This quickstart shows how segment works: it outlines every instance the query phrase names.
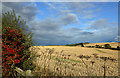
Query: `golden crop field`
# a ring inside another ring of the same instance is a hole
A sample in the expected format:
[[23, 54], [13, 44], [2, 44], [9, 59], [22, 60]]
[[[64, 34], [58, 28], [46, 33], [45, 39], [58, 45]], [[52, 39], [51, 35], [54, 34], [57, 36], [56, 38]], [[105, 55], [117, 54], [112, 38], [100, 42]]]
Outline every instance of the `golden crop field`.
[[34, 71], [37, 75], [44, 76], [104, 76], [104, 73], [107, 76], [118, 76], [118, 50], [103, 49], [97, 48], [89, 48], [77, 46], [34, 46], [30, 48], [30, 50], [38, 55], [39, 57], [36, 58], [34, 62], [34, 65], [35, 63], [37, 67], [36, 68]]

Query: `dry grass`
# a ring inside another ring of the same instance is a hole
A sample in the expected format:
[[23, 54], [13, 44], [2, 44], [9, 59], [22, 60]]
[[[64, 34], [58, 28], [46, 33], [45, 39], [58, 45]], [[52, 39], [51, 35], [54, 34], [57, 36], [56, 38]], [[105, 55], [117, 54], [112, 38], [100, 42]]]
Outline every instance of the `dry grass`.
[[[36, 52], [39, 57], [38, 56], [34, 62], [37, 66], [36, 70], [34, 71], [37, 75], [42, 76], [102, 76], [104, 75], [104, 71], [103, 66], [104, 66], [104, 62], [106, 63], [106, 76], [117, 76], [118, 74], [118, 51], [114, 50], [104, 49], [88, 48], [82, 47], [76, 46], [78, 47], [61, 46], [34, 46], [30, 48], [30, 50], [33, 49], [35, 50], [32, 52]], [[107, 61], [105, 61], [104, 61], [104, 57], [108, 57]]]

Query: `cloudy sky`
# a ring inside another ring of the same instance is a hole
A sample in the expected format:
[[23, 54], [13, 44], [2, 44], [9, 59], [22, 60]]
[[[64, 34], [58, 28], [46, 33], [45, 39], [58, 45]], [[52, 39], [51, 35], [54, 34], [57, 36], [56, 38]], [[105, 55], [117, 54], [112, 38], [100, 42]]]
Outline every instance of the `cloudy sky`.
[[9, 10], [14, 9], [17, 15], [19, 15], [24, 19], [25, 19], [27, 24], [29, 27], [29, 31], [31, 31], [34, 33], [33, 38], [37, 43], [37, 44], [44, 45], [61, 45], [73, 43], [88, 42], [94, 43], [97, 42], [115, 42], [118, 35], [118, 3], [116, 2], [4, 2], [2, 5], [3, 12], [5, 12]]

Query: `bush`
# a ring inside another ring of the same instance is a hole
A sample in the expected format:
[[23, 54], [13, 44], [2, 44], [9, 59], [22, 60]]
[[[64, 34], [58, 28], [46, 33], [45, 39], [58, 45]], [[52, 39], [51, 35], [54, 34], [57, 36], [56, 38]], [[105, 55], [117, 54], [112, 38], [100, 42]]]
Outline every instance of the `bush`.
[[102, 46], [98, 45], [94, 46], [97, 48], [102, 48]]
[[105, 43], [104, 48], [109, 49], [111, 48], [110, 44], [106, 44]]
[[120, 49], [120, 46], [117, 46], [118, 49]]
[[83, 43], [78, 43], [74, 44], [68, 44], [65, 46], [76, 46], [81, 45], [79, 46], [84, 47]]
[[[34, 65], [31, 65], [32, 61], [29, 49], [29, 46], [30, 48], [33, 44], [34, 46], [34, 43], [32, 39], [32, 34], [24, 31], [26, 31], [26, 29], [24, 27], [25, 26], [24, 21], [21, 21], [19, 16], [18, 18], [17, 18], [14, 12], [15, 11], [11, 12], [11, 15], [10, 12], [8, 12], [4, 14], [3, 13], [2, 22], [2, 26], [3, 30], [1, 31], [3, 32], [2, 35], [2, 45], [3, 43], [2, 50], [2, 71], [3, 76], [13, 76], [14, 72], [14, 68], [17, 67], [18, 67], [24, 70], [31, 69], [33, 69], [34, 67]], [[27, 68], [25, 67], [29, 67], [30, 68]], [[30, 67], [28, 66], [31, 66], [31, 68]], [[20, 27], [21, 25], [22, 27]]]
[[91, 48], [95, 48], [95, 46], [87, 46], [85, 47]]
[[80, 43], [81, 47], [84, 47], [83, 43]]

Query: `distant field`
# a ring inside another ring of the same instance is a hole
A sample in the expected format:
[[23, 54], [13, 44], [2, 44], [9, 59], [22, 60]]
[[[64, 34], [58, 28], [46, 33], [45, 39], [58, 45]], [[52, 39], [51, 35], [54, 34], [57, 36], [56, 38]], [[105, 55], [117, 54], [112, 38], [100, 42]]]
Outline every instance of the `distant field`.
[[[33, 62], [40, 68], [38, 70], [36, 67], [36, 73], [37, 71], [42, 73], [42, 75], [48, 75], [50, 71], [54, 73], [53, 75], [72, 76], [103, 76], [104, 72], [104, 68], [103, 67], [105, 62], [107, 67], [106, 68], [106, 75], [109, 76], [117, 76], [118, 74], [118, 51], [116, 50], [103, 49], [95, 48], [89, 48], [77, 46], [45, 46], [34, 46], [30, 48], [30, 51], [33, 47], [34, 51], [31, 52], [37, 52], [37, 55], [41, 55]], [[102, 58], [102, 57], [109, 57], [106, 62]], [[114, 46], [118, 44], [110, 43]], [[88, 45], [96, 45], [94, 44], [85, 44]], [[99, 43], [99, 45], [103, 45], [103, 43]], [[42, 72], [46, 72], [48, 74], [46, 74]], [[82, 58], [80, 57], [81, 55], [82, 57]]]
[[111, 44], [109, 45], [113, 48], [117, 48], [118, 44], [120, 47], [120, 43], [114, 42], [108, 42], [104, 43], [91, 43], [83, 45], [85, 46], [92, 46], [99, 45], [104, 46], [106, 44]]

